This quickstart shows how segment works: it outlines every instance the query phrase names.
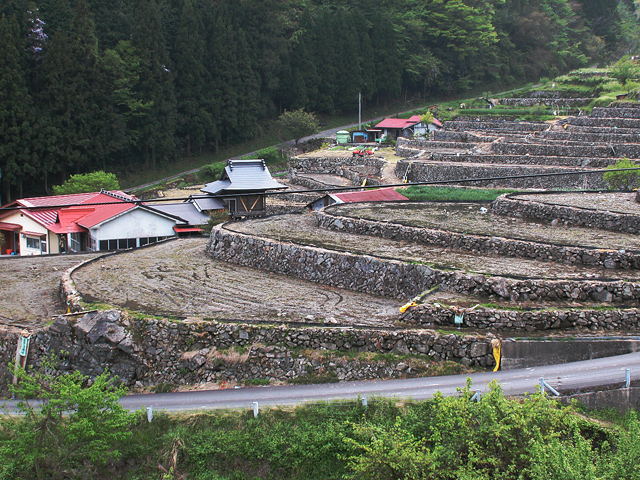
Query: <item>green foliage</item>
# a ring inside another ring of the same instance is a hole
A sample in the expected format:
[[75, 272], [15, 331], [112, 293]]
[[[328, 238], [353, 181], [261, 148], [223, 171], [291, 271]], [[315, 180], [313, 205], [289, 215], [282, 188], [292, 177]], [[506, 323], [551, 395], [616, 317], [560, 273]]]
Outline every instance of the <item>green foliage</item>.
[[229, 213], [225, 210], [215, 210], [211, 212], [210, 217], [206, 225], [203, 226], [203, 233], [207, 235], [210, 234], [214, 226], [229, 220]]
[[115, 174], [102, 171], [98, 171], [89, 173], [72, 175], [63, 185], [53, 186], [53, 190], [56, 195], [61, 195], [78, 193], [97, 192], [102, 189], [109, 190], [117, 190], [120, 188], [118, 180]]
[[512, 189], [484, 189], [480, 188], [448, 187], [413, 185], [405, 189], [401, 188], [397, 190], [411, 200], [422, 201], [492, 201], [501, 195], [507, 193], [513, 193], [517, 191]]
[[299, 140], [303, 137], [311, 135], [319, 131], [319, 123], [314, 113], [305, 112], [301, 109], [292, 111], [286, 111], [277, 119], [277, 125], [284, 137], [288, 139], [292, 137], [295, 141], [296, 146]]
[[211, 164], [203, 166], [198, 173], [200, 181], [207, 182], [219, 180], [226, 166], [226, 162], [216, 162]]
[[640, 166], [633, 161], [625, 157], [614, 164], [607, 167], [607, 170], [635, 168], [639, 170], [633, 170], [614, 172], [608, 172], [604, 173], [603, 178], [604, 181], [610, 189], [615, 189], [632, 190], [639, 187], [640, 185]]
[[640, 69], [637, 64], [633, 62], [627, 58], [620, 61], [614, 66], [609, 74], [609, 76], [616, 79], [624, 89], [630, 80], [634, 80], [640, 78]]
[[[118, 399], [125, 394], [125, 389], [117, 386], [107, 370], [88, 384], [88, 378], [75, 371], [56, 377], [46, 373], [52, 371], [52, 364], [44, 363], [42, 371], [25, 372], [22, 368], [14, 368], [18, 383], [10, 387], [12, 393], [21, 400], [18, 405], [24, 415], [22, 419], [4, 418], [0, 419], [0, 478], [23, 479], [44, 479], [63, 478], [66, 472], [74, 469], [76, 478], [93, 474], [104, 465], [121, 457], [120, 444], [133, 434], [129, 428], [132, 416], [120, 406]], [[43, 400], [39, 405], [28, 400], [35, 398]]]

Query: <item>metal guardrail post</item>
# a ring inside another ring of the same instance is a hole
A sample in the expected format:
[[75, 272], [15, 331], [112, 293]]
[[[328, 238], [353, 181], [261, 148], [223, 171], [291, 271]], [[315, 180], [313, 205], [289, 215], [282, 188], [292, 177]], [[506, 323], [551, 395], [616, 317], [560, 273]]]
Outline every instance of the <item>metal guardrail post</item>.
[[546, 388], [552, 393], [556, 396], [560, 396], [560, 393], [551, 386], [545, 381], [543, 377], [540, 377], [540, 384], [541, 392], [544, 393]]
[[474, 394], [470, 399], [470, 401], [474, 401], [479, 402], [481, 399], [481, 392], [480, 390], [476, 390]]
[[152, 407], [147, 407], [147, 418], [149, 423], [151, 423], [153, 418], [153, 411]]
[[625, 370], [625, 388], [629, 388], [630, 387], [631, 379], [630, 371], [632, 371], [628, 368], [626, 369]]
[[366, 409], [368, 406], [368, 401], [366, 396], [365, 396], [363, 397], [362, 398], [362, 406]]
[[257, 418], [259, 413], [259, 407], [258, 402], [253, 402], [253, 410], [254, 418]]

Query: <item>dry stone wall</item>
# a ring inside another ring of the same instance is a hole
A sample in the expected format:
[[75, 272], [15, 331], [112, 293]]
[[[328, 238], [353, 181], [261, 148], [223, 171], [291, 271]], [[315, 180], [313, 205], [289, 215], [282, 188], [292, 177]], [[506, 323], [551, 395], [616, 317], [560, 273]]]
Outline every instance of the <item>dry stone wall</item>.
[[527, 311], [501, 310], [482, 307], [474, 310], [468, 309], [461, 309], [439, 305], [423, 304], [409, 309], [403, 318], [404, 322], [430, 328], [455, 326], [455, 316], [463, 313], [462, 328], [507, 330], [528, 332], [552, 330], [580, 330], [589, 329], [594, 331], [609, 330], [637, 330], [640, 324], [640, 312], [637, 308], [604, 310], [567, 309], [559, 310], [535, 310]]
[[342, 176], [342, 172], [345, 167], [366, 166], [371, 166], [376, 168], [378, 172], [383, 168], [386, 163], [383, 159], [377, 158], [375, 156], [355, 157], [346, 156], [334, 157], [318, 157], [300, 156], [289, 159], [289, 169], [290, 173], [302, 172], [307, 173], [318, 173], [333, 174]]
[[432, 245], [463, 250], [480, 254], [493, 254], [512, 257], [529, 258], [568, 264], [599, 265], [608, 268], [640, 269], [640, 252], [623, 252], [612, 250], [550, 244], [491, 236], [467, 234], [364, 219], [344, 216], [334, 213], [335, 208], [329, 207], [315, 213], [319, 227], [362, 235], [368, 235], [420, 244]]
[[493, 212], [500, 215], [537, 219], [550, 221], [557, 220], [569, 225], [584, 226], [628, 233], [640, 233], [640, 215], [627, 214], [591, 209], [544, 203], [544, 194], [540, 194], [540, 201], [536, 201], [521, 199], [517, 193], [500, 196], [493, 204]]
[[[217, 381], [240, 381], [252, 379], [266, 379], [283, 380], [312, 375], [330, 375], [337, 380], [355, 380], [400, 377], [411, 374], [410, 362], [354, 360], [353, 355], [340, 359], [341, 354], [360, 352], [424, 355], [425, 359], [458, 361], [466, 365], [489, 367], [494, 364], [489, 338], [479, 336], [442, 335], [430, 330], [402, 330], [396, 331], [325, 328], [296, 328], [285, 326], [263, 326], [209, 322], [179, 323], [155, 319], [134, 319], [116, 309], [74, 317], [59, 316], [53, 324], [32, 336], [28, 365], [39, 365], [46, 356], [56, 352], [61, 359], [59, 371], [77, 370], [90, 377], [96, 377], [107, 368], [126, 385], [190, 384]], [[17, 333], [0, 330], [0, 348], [4, 361], [11, 357], [11, 345], [17, 341]], [[336, 358], [324, 359], [317, 351], [330, 350]]]
[[212, 232], [207, 251], [211, 257], [227, 262], [293, 276], [331, 286], [400, 299], [406, 299], [437, 286], [443, 290], [481, 297], [504, 299], [515, 301], [537, 300], [544, 301], [596, 301], [602, 303], [636, 303], [640, 298], [640, 284], [625, 281], [571, 280], [518, 279], [436, 269], [422, 264], [411, 264], [389, 259], [356, 255], [313, 247], [281, 242], [231, 231], [218, 225]]
[[[525, 175], [576, 172], [581, 171], [583, 168], [557, 167], [549, 167], [536, 165], [468, 164], [419, 161], [421, 162], [413, 162], [407, 176], [408, 182], [453, 182], [463, 179], [503, 177], [515, 177]], [[504, 178], [492, 180], [465, 181], [464, 185], [484, 187], [498, 187], [536, 189], [566, 189], [579, 187], [585, 189], [601, 189], [605, 187], [601, 174], [583, 174], [579, 174], [516, 178]], [[399, 160], [395, 170], [397, 176], [403, 179], [409, 165], [409, 160]]]

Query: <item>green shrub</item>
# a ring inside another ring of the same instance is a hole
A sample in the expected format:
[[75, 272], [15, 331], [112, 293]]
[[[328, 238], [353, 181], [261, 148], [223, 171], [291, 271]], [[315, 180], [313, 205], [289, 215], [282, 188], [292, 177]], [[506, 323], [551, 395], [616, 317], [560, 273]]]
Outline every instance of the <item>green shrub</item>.
[[209, 182], [218, 180], [222, 174], [226, 166], [226, 162], [217, 162], [207, 165], [206, 165], [199, 170], [199, 177], [202, 182]]
[[632, 190], [639, 187], [640, 185], [640, 166], [626, 157], [617, 162], [613, 165], [608, 166], [607, 170], [635, 168], [639, 169], [639, 170], [617, 171], [608, 172], [603, 175], [603, 179], [607, 186], [611, 189]]

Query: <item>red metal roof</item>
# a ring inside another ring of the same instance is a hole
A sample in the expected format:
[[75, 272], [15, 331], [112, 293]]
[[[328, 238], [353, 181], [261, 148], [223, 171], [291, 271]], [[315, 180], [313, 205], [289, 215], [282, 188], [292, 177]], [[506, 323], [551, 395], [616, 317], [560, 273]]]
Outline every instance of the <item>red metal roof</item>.
[[18, 231], [22, 229], [22, 226], [20, 225], [7, 222], [0, 222], [0, 229], [3, 230]]
[[346, 203], [374, 201], [399, 201], [408, 200], [408, 198], [399, 193], [394, 188], [388, 187], [390, 188], [384, 188], [359, 192], [355, 192], [335, 193], [334, 196]]
[[45, 227], [55, 233], [75, 233], [84, 231], [136, 207], [135, 203], [128, 202], [128, 200], [137, 201], [137, 198], [120, 191], [99, 192], [43, 197], [35, 197], [17, 200], [16, 204], [23, 207], [20, 211]]
[[204, 230], [203, 229], [195, 227], [173, 227], [173, 230], [177, 233], [197, 232], [201, 232]]
[[421, 122], [420, 116], [414, 115], [408, 119], [388, 118], [377, 124], [374, 128], [389, 128], [402, 129], [410, 127], [415, 125]]

